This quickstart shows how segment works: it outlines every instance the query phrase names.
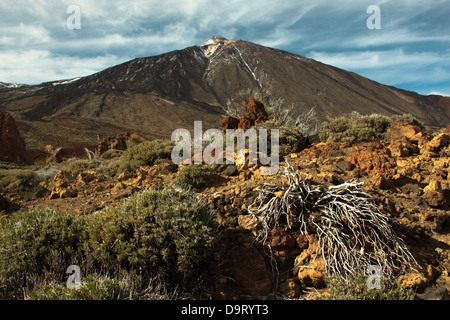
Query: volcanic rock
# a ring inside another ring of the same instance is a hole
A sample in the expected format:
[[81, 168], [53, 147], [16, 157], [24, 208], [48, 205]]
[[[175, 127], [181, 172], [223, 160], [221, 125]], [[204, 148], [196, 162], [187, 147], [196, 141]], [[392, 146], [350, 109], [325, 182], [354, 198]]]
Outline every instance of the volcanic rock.
[[28, 164], [32, 163], [31, 157], [27, 154], [25, 143], [20, 134], [15, 121], [13, 117], [7, 112], [0, 110], [0, 161], [23, 163]]
[[234, 279], [236, 283], [243, 291], [256, 296], [265, 296], [269, 294], [272, 287], [271, 274], [263, 257], [256, 248], [237, 247], [232, 253], [231, 257], [232, 265], [230, 271], [230, 276]]
[[130, 137], [130, 133], [121, 133], [114, 137], [106, 137], [102, 135], [98, 135], [97, 138], [97, 155], [101, 155], [107, 151], [112, 149], [121, 150], [126, 150], [127, 148], [127, 141]]
[[249, 98], [245, 105], [245, 107], [239, 123], [238, 128], [245, 131], [256, 124], [264, 122], [268, 120], [268, 115], [264, 108], [264, 104], [258, 100], [253, 98]]
[[222, 120], [222, 129], [223, 133], [225, 133], [227, 129], [234, 129], [232, 130], [238, 129], [240, 121], [237, 119], [233, 117], [229, 116], [225, 116]]

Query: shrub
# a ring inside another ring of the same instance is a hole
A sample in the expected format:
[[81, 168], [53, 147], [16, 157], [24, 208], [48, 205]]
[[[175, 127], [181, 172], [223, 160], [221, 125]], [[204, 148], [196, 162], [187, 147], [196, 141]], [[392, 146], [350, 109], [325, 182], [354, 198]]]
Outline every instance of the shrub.
[[95, 171], [100, 165], [101, 161], [97, 159], [92, 160], [86, 159], [82, 159], [84, 160], [76, 160], [68, 162], [64, 169], [63, 170], [71, 174], [71, 175], [75, 177], [82, 173], [86, 171], [91, 170]]
[[348, 116], [343, 116], [335, 119], [322, 125], [322, 130], [319, 134], [320, 141], [330, 144], [338, 142], [362, 142], [379, 141], [385, 139], [387, 135], [387, 130], [392, 122], [400, 121], [412, 124], [417, 125], [423, 129], [424, 126], [410, 115], [396, 115], [389, 117], [377, 114], [366, 115], [362, 115], [356, 112], [354, 112]]
[[146, 141], [146, 139], [137, 134], [131, 134], [130, 138], [129, 136], [127, 143], [128, 141], [129, 146], [133, 146], [141, 143]]
[[6, 188], [10, 185], [14, 183], [22, 185], [26, 185], [33, 186], [37, 184], [37, 177], [35, 172], [31, 170], [25, 169], [8, 169], [4, 170], [0, 170], [0, 186]]
[[120, 165], [119, 169], [122, 171], [131, 171], [135, 170], [141, 166], [150, 166], [154, 164], [159, 159], [170, 159], [172, 150], [175, 145], [173, 142], [165, 140], [153, 140], [149, 141], [143, 142], [128, 149], [123, 153], [120, 159]]
[[100, 158], [106, 160], [110, 160], [112, 159], [121, 157], [124, 151], [115, 149], [110, 149], [101, 155]]
[[414, 300], [414, 293], [412, 290], [403, 288], [394, 280], [383, 278], [380, 279], [380, 289], [369, 289], [367, 283], [368, 276], [361, 273], [354, 273], [349, 277], [347, 281], [340, 277], [336, 276], [331, 276], [326, 279], [327, 286], [330, 288], [330, 294], [322, 296], [320, 299], [329, 300]]
[[[326, 273], [330, 275], [335, 274], [345, 279], [349, 274], [363, 270], [369, 265], [379, 265], [383, 271], [383, 276], [391, 278], [399, 274], [415, 269], [418, 265], [403, 240], [396, 235], [388, 216], [379, 211], [374, 198], [361, 189], [362, 183], [351, 180], [342, 184], [334, 186], [314, 185], [310, 180], [306, 180], [302, 175], [289, 164], [282, 168], [284, 172], [278, 184], [264, 184], [258, 188], [258, 194], [253, 203], [246, 209], [258, 224], [254, 231], [258, 242], [265, 243], [270, 232], [277, 227], [292, 229], [305, 235], [316, 234], [318, 241], [318, 247], [326, 264]], [[282, 196], [277, 196], [278, 192], [282, 192]]]
[[78, 250], [83, 231], [83, 221], [72, 216], [47, 209], [41, 209], [32, 211], [15, 213], [12, 217], [0, 219], [0, 296], [9, 297], [22, 294], [22, 287], [32, 287], [43, 278], [60, 280], [68, 266], [72, 264], [80, 263], [82, 253]]
[[268, 149], [269, 153], [271, 149], [271, 129], [279, 129], [279, 151], [281, 155], [296, 153], [302, 151], [308, 143], [308, 140], [301, 134], [296, 132], [292, 129], [284, 126], [280, 127], [276, 122], [272, 121], [268, 121], [262, 124], [259, 124], [254, 127], [259, 134], [258, 129], [267, 129]]
[[366, 116], [362, 116], [358, 114], [353, 114], [349, 117], [343, 116], [322, 125], [322, 130], [319, 135], [320, 140], [329, 144], [340, 142], [360, 142], [377, 141], [383, 139], [388, 128], [391, 122], [390, 118], [380, 115], [374, 114]]
[[206, 165], [195, 164], [191, 164], [182, 168], [175, 181], [174, 185], [183, 188], [201, 188], [206, 186], [210, 182], [212, 178], [214, 173], [212, 168]]
[[419, 126], [423, 131], [425, 128], [424, 124], [419, 121], [409, 114], [404, 114], [402, 115], [395, 115], [391, 117], [391, 121], [394, 122], [405, 122], [410, 124]]
[[172, 189], [148, 191], [136, 194], [116, 206], [99, 214], [92, 216], [87, 228], [88, 240], [84, 245], [86, 252], [93, 260], [96, 265], [103, 270], [113, 272], [120, 269], [131, 270], [147, 275], [158, 275], [169, 281], [175, 281], [189, 278], [201, 270], [200, 266], [206, 261], [215, 237], [215, 222], [211, 212], [191, 194], [186, 191], [176, 191]]
[[138, 299], [142, 286], [142, 278], [138, 276], [127, 276], [120, 279], [93, 274], [82, 279], [81, 287], [78, 289], [69, 289], [66, 284], [54, 284], [54, 283], [38, 286], [29, 293], [27, 294], [26, 299], [29, 300], [127, 300]]

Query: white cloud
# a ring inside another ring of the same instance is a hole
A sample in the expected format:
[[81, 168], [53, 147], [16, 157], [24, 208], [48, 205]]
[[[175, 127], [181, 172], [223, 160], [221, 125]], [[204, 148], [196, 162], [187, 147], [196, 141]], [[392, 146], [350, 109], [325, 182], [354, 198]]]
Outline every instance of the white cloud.
[[102, 70], [113, 65], [116, 65], [129, 59], [124, 60], [118, 57], [110, 55], [88, 58], [60, 55], [55, 55], [50, 52], [43, 50], [31, 50], [30, 51], [14, 52], [8, 51], [4, 52], [0, 52], [0, 78], [5, 82], [14, 83], [37, 84], [48, 81], [74, 78], [75, 77], [88, 75]]
[[428, 95], [435, 95], [446, 96], [450, 97], [450, 93], [445, 93], [437, 91], [432, 91], [427, 94]]
[[330, 52], [320, 52], [312, 51], [309, 55], [310, 58], [328, 64], [349, 70], [382, 68], [405, 65], [412, 66], [423, 66], [430, 65], [434, 63], [445, 63], [449, 61], [450, 55], [446, 54], [445, 55], [431, 52], [421, 52], [405, 53], [403, 49], [398, 49], [394, 50], [372, 51]]

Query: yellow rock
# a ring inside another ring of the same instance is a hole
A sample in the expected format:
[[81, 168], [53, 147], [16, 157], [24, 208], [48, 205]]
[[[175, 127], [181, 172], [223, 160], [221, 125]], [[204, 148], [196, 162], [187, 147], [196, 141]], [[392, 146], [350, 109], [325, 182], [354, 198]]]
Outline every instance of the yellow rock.
[[440, 181], [434, 180], [433, 180], [424, 188], [424, 192], [431, 191], [438, 191], [438, 192], [442, 191], [442, 189]]

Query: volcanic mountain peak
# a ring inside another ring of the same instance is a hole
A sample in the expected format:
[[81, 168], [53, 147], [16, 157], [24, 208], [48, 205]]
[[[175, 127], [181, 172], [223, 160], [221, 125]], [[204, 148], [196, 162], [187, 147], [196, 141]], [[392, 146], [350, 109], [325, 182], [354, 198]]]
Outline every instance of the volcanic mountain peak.
[[227, 42], [228, 42], [228, 40], [222, 36], [213, 36], [208, 40], [203, 43], [199, 46], [209, 58], [215, 52], [216, 52], [218, 48], [219, 48]]

